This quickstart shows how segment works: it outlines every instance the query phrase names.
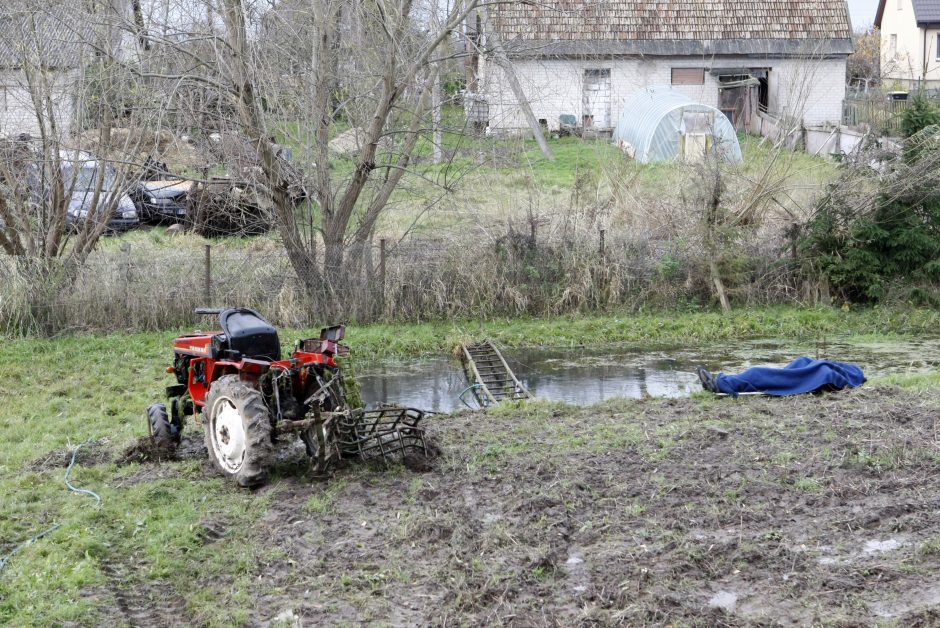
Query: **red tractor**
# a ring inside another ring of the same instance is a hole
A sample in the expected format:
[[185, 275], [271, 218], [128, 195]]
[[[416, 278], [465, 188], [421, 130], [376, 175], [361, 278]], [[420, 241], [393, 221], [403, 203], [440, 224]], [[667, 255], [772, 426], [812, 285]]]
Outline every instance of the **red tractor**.
[[174, 363], [166, 371], [175, 374], [177, 383], [167, 387], [169, 413], [165, 404], [153, 404], [146, 410], [150, 436], [160, 447], [174, 447], [179, 444], [186, 416], [199, 416], [203, 425], [207, 450], [216, 467], [243, 487], [257, 486], [266, 480], [274, 446], [285, 435], [299, 435], [322, 474], [332, 461], [345, 457], [374, 458], [428, 452], [420, 422], [425, 413], [412, 409], [385, 406], [375, 411], [348, 407], [342, 376], [336, 357], [348, 354], [348, 348], [341, 344], [346, 329], [341, 325], [323, 329], [317, 339], [299, 339], [289, 357], [283, 360], [277, 331], [255, 311], [245, 308], [214, 309], [198, 308], [197, 314], [218, 315], [221, 331], [190, 333], [174, 339]]

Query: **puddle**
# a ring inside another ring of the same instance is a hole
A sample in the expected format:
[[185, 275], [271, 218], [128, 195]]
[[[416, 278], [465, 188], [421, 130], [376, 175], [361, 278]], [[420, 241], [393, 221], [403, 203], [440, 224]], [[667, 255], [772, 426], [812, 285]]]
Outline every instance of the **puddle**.
[[888, 539], [883, 541], [877, 540], [870, 540], [865, 542], [863, 550], [865, 554], [873, 554], [891, 551], [897, 549], [902, 546], [902, 542], [896, 539]]
[[724, 591], [719, 591], [709, 600], [708, 605], [709, 608], [724, 610], [730, 612], [734, 610], [736, 606], [738, 598], [736, 593]]
[[584, 558], [580, 553], [569, 550], [570, 552], [564, 567], [572, 592], [577, 596], [583, 595], [588, 589], [590, 585], [590, 577], [586, 568]]
[[[940, 368], [940, 339], [928, 338], [889, 343], [832, 341], [823, 342], [801, 341], [784, 342], [762, 339], [699, 347], [655, 346], [604, 346], [579, 349], [507, 349], [502, 352], [516, 375], [537, 398], [561, 401], [576, 405], [589, 405], [609, 398], [680, 397], [701, 389], [694, 368], [700, 364], [713, 371], [738, 372], [753, 366], [782, 366], [800, 355], [851, 362], [861, 365], [868, 377], [898, 373], [915, 373]], [[468, 385], [458, 361], [445, 357], [393, 360], [358, 366], [363, 399], [367, 404], [393, 403], [442, 412], [451, 412], [465, 407], [457, 397]], [[463, 397], [475, 408], [473, 394], [468, 392]]]

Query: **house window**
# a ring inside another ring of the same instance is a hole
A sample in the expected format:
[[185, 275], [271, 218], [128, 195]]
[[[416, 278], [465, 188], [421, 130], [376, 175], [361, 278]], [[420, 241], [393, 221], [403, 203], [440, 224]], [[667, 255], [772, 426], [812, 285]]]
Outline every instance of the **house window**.
[[938, 33], [936, 37], [936, 41], [935, 46], [936, 52], [935, 56], [937, 61], [940, 61], [940, 33]]
[[899, 10], [899, 11], [903, 9], [903, 0], [897, 0], [897, 10]]
[[704, 68], [672, 68], [672, 85], [704, 85]]
[[891, 34], [889, 41], [889, 56], [892, 58], [896, 57], [897, 53], [897, 34]]

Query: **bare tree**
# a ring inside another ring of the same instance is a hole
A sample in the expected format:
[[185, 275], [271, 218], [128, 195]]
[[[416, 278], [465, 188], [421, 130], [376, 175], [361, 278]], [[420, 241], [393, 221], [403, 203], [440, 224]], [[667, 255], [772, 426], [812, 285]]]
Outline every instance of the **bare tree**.
[[[60, 290], [83, 264], [118, 212], [136, 216], [121, 187], [125, 161], [108, 163], [103, 152], [93, 156], [88, 150], [108, 147], [116, 141], [112, 134], [116, 116], [122, 116], [125, 108], [114, 104], [123, 97], [124, 78], [116, 65], [94, 51], [115, 49], [114, 31], [98, 25], [108, 22], [112, 7], [84, 10], [54, 2], [38, 7], [26, 1], [6, 5], [0, 11], [6, 55], [1, 61], [12, 79], [7, 86], [6, 133], [15, 137], [4, 139], [0, 151], [0, 249], [15, 259], [17, 267], [38, 288]], [[120, 139], [124, 149], [132, 149], [133, 137], [125, 133]], [[83, 123], [89, 123], [91, 129], [82, 134]]]
[[[384, 0], [362, 3], [345, 0], [311, 0], [281, 3], [261, 16], [268, 29], [264, 38], [255, 37], [260, 24], [253, 22], [245, 0], [222, 0], [218, 3], [225, 39], [217, 45], [214, 78], [235, 103], [238, 129], [257, 151], [263, 179], [272, 196], [279, 233], [294, 270], [310, 294], [332, 293], [342, 286], [346, 272], [361, 263], [361, 255], [391, 197], [409, 169], [419, 139], [426, 128], [431, 88], [437, 80], [436, 54], [476, 3], [456, 3], [428, 29], [428, 20], [410, 0]], [[337, 169], [329, 147], [338, 127], [348, 127], [356, 144], [350, 169]], [[289, 168], [275, 136], [289, 133], [293, 144], [300, 148], [301, 159]], [[309, 199], [302, 203], [290, 192], [291, 180], [299, 174], [308, 185]], [[319, 241], [323, 245], [322, 262], [318, 255]]]
[[866, 30], [856, 32], [853, 36], [855, 50], [847, 59], [847, 84], [852, 87], [861, 88], [866, 94], [871, 87], [880, 83], [882, 75], [881, 42], [881, 31], [876, 27], [870, 27]]

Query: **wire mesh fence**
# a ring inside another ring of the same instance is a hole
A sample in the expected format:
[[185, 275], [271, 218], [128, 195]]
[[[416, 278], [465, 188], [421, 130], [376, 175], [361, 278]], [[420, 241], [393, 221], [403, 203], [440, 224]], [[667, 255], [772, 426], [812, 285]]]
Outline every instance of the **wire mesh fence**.
[[[528, 315], [546, 316], [603, 310], [707, 305], [713, 297], [705, 257], [696, 242], [662, 241], [642, 236], [596, 232], [568, 237], [543, 237], [509, 231], [497, 236], [474, 238], [410, 238], [400, 241], [376, 241], [357, 256], [346, 260], [341, 278], [328, 282], [322, 276], [298, 278], [283, 249], [271, 238], [213, 245], [184, 240], [179, 246], [113, 246], [95, 253], [66, 289], [52, 294], [25, 281], [12, 258], [0, 258], [0, 271], [10, 279], [0, 289], [0, 328], [7, 334], [54, 334], [81, 331], [167, 330], [203, 323], [193, 312], [197, 306], [251, 306], [279, 326], [310, 327], [332, 322], [418, 321]], [[757, 242], [727, 273], [727, 285], [738, 303], [753, 305], [799, 299], [795, 269], [784, 253]]]

